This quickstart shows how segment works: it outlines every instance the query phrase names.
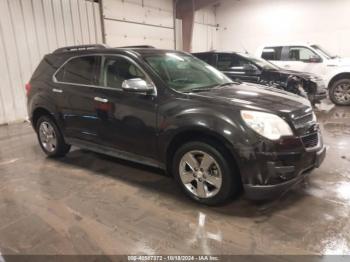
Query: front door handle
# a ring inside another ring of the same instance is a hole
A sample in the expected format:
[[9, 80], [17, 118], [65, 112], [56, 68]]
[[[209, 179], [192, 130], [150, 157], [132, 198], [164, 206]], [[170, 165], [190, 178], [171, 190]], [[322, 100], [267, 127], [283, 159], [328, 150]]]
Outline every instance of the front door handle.
[[290, 68], [290, 65], [286, 65], [283, 67], [287, 68]]
[[51, 90], [56, 93], [63, 93], [63, 90], [54, 88]]
[[100, 102], [104, 103], [108, 103], [108, 99], [103, 98], [99, 97], [95, 97], [94, 100]]

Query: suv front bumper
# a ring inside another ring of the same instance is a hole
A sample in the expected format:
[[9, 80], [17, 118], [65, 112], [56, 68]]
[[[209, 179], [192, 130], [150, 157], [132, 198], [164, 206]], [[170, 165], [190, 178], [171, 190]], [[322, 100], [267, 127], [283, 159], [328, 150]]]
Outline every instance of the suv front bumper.
[[[265, 161], [265, 172], [263, 176], [267, 181], [270, 177], [270, 181], [264, 184], [256, 183], [243, 183], [243, 187], [247, 198], [254, 200], [261, 200], [274, 198], [282, 194], [301, 181], [315, 168], [318, 168], [322, 163], [326, 154], [326, 148], [323, 144], [318, 150], [300, 153], [301, 154], [292, 156], [298, 160], [286, 161], [285, 155], [276, 158], [277, 161]], [[283, 158], [283, 161], [278, 161], [278, 158]], [[271, 178], [276, 180], [271, 182]]]

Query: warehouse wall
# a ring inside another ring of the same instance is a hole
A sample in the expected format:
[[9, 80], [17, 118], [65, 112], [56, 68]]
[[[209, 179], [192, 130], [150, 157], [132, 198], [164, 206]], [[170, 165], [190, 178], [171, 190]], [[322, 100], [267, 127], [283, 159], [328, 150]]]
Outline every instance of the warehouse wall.
[[218, 46], [217, 41], [217, 33], [216, 12], [216, 8], [211, 6], [206, 8], [199, 10], [195, 12], [195, 21], [193, 30], [192, 45], [192, 52], [202, 52], [217, 49]]
[[219, 48], [225, 50], [233, 50], [242, 51], [244, 46], [250, 52], [255, 53], [257, 48], [261, 45], [268, 43], [287, 41], [294, 41], [315, 42], [336, 54], [344, 56], [350, 56], [350, 25], [349, 20], [350, 0], [286, 0], [282, 1], [278, 0], [245, 0], [241, 1], [231, 0], [222, 0], [217, 10], [217, 23], [221, 25], [218, 37]]
[[174, 49], [175, 45], [174, 15], [173, 0], [103, 0], [103, 9], [106, 43], [111, 46], [144, 45], [150, 45], [160, 48]]
[[0, 61], [0, 124], [23, 120], [27, 117], [25, 90], [25, 85], [29, 80], [33, 72], [43, 56], [59, 47], [69, 45], [95, 43], [101, 43], [102, 39], [99, 6], [92, 1], [78, 0], [0, 0], [0, 55], [2, 58]]

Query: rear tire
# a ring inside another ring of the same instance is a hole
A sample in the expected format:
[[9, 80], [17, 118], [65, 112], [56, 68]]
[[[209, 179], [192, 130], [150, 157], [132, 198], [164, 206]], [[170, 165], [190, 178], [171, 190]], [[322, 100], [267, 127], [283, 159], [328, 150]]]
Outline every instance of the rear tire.
[[330, 87], [329, 91], [329, 95], [332, 102], [337, 105], [342, 106], [349, 106], [350, 104], [350, 79], [342, 79], [337, 81]]
[[44, 115], [39, 118], [36, 124], [36, 131], [39, 143], [41, 147], [45, 154], [52, 158], [65, 156], [70, 150], [71, 146], [65, 143], [63, 136], [55, 122], [51, 117]]
[[214, 143], [210, 143], [197, 141], [187, 143], [182, 146], [175, 152], [174, 159], [172, 166], [172, 172], [174, 175], [176, 180], [187, 195], [196, 201], [208, 205], [217, 205], [225, 203], [240, 192], [241, 184], [237, 170], [232, 163], [232, 161], [224, 149]]

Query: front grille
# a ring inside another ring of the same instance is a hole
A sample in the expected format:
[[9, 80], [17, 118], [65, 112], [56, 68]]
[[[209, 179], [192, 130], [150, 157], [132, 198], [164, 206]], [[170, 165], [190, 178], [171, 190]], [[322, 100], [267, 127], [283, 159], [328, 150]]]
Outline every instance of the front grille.
[[310, 134], [302, 137], [302, 141], [306, 149], [307, 148], [312, 148], [317, 146], [319, 141], [319, 134], [317, 133], [312, 133], [314, 134]]
[[311, 112], [310, 114], [305, 115], [301, 117], [297, 118], [293, 121], [296, 128], [301, 127], [302, 127], [313, 120], [313, 116]]

